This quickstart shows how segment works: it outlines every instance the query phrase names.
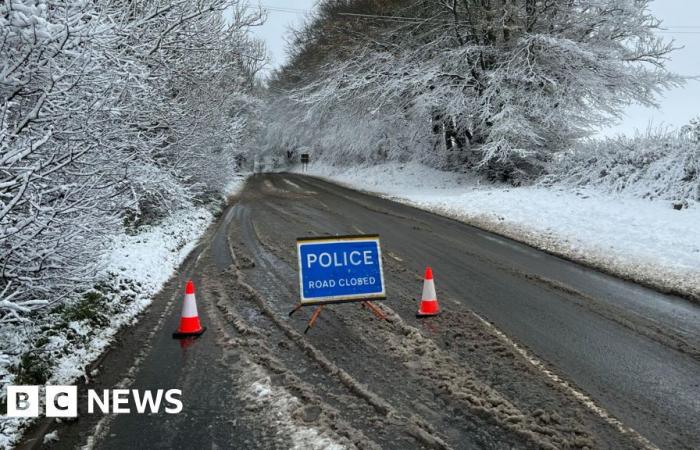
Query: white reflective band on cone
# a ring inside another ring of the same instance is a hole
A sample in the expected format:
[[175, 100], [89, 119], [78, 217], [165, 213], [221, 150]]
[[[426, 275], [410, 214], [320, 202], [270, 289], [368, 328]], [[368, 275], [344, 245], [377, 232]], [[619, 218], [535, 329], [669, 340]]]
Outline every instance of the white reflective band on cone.
[[182, 317], [198, 317], [198, 313], [195, 298], [195, 294], [185, 294], [181, 318]]
[[423, 288], [422, 299], [423, 300], [436, 300], [436, 293], [435, 289], [434, 280], [430, 279], [431, 280], [425, 280]]

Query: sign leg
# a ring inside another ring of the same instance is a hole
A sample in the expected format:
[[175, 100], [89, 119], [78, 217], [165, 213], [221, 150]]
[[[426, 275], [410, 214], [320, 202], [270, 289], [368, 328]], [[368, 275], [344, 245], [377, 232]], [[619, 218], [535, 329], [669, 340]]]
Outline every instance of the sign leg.
[[373, 314], [379, 318], [379, 319], [388, 321], [388, 320], [384, 313], [375, 305], [368, 301], [363, 301], [362, 305], [368, 308]]
[[300, 303], [298, 303], [293, 309], [293, 310], [289, 312], [289, 317], [290, 317], [296, 312], [304, 306]]
[[310, 328], [312, 328], [314, 324], [321, 312], [324, 306], [325, 305], [321, 305], [317, 307], [317, 308], [313, 313], [309, 322], [306, 329], [305, 328], [304, 334], [306, 334]]

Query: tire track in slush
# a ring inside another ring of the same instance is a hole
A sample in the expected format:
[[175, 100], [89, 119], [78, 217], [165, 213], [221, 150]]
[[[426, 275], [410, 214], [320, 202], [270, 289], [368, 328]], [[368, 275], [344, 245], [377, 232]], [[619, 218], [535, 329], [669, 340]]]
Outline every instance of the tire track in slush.
[[[257, 302], [258, 306], [271, 321], [298, 347], [329, 374], [338, 379], [352, 394], [373, 407], [378, 414], [400, 427], [419, 442], [429, 448], [444, 449], [452, 449], [433, 428], [433, 427], [415, 414], [406, 415], [402, 414], [383, 398], [367, 388], [346, 371], [329, 360], [324, 354], [308, 341], [306, 337], [290, 326], [286, 320], [280, 318], [285, 315], [283, 311], [275, 311], [264, 296], [245, 281], [245, 276], [240, 269], [236, 268], [235, 272], [237, 285], [243, 288]], [[242, 206], [237, 209], [236, 218], [241, 221], [240, 236], [247, 248], [252, 252], [257, 267], [274, 278], [266, 283], [282, 287], [288, 285], [288, 280], [277, 273], [275, 257], [257, 245], [258, 240], [247, 209]], [[292, 299], [290, 291], [285, 288], [288, 297]]]
[[[547, 366], [522, 347], [517, 344], [495, 326], [473, 311], [470, 311], [483, 325], [496, 335], [530, 365], [545, 377], [556, 384], [562, 391], [566, 392], [597, 417], [622, 434], [629, 437], [639, 448], [653, 449], [657, 448], [653, 443], [633, 428], [626, 425], [588, 396], [548, 368]], [[632, 326], [625, 319], [611, 313], [606, 313], [597, 308], [591, 307], [586, 304], [592, 311], [629, 329], [686, 354], [697, 360], [697, 348], [675, 335], [666, 333], [663, 329], [658, 328], [648, 329], [644, 327]], [[504, 272], [564, 293], [573, 297], [591, 302], [595, 299], [591, 296], [535, 274], [525, 273], [502, 264], [490, 258], [486, 262]], [[364, 208], [365, 202], [347, 195], [333, 185], [329, 185], [328, 191]], [[314, 179], [304, 178], [296, 181], [304, 187], [319, 190], [328, 183], [320, 183]], [[475, 258], [482, 259], [484, 255], [470, 254]], [[449, 299], [459, 304], [455, 299]]]
[[[448, 396], [452, 403], [472, 411], [476, 414], [486, 415], [499, 425], [542, 447], [559, 448], [563, 446], [586, 447], [594, 447], [593, 443], [583, 430], [579, 430], [576, 437], [572, 440], [561, 431], [568, 431], [565, 424], [560, 431], [556, 426], [542, 426], [537, 417], [524, 413], [493, 389], [478, 381], [477, 377], [469, 370], [461, 367], [416, 328], [405, 323], [398, 314], [386, 305], [380, 306], [390, 318], [395, 327], [399, 328], [399, 333], [389, 332], [380, 327], [367, 327], [365, 321], [352, 321], [352, 327], [361, 329], [360, 337], [373, 336], [372, 342], [388, 342], [387, 351], [402, 361], [412, 361], [409, 368], [420, 373], [425, 384], [437, 386], [436, 395]], [[288, 267], [288, 263], [278, 258], [266, 249], [259, 246], [255, 248], [257, 260], [263, 265], [265, 271], [276, 278], [275, 283], [288, 285], [289, 278], [278, 273], [282, 267]], [[265, 247], [273, 247], [261, 237], [257, 228], [251, 224], [250, 231], [241, 233], [249, 243], [260, 243]], [[340, 316], [338, 320], [351, 322], [344, 316]], [[245, 213], [246, 220], [250, 222], [250, 216]], [[288, 291], [290, 297], [294, 294]]]
[[[327, 449], [356, 448], [372, 450], [381, 448], [363, 434], [338, 417], [338, 411], [329, 406], [316, 395], [311, 388], [274, 357], [267, 343], [266, 335], [263, 331], [248, 323], [235, 306], [241, 303], [240, 299], [234, 303], [227, 292], [241, 293], [240, 289], [232, 291], [226, 280], [222, 280], [220, 275], [208, 280], [210, 300], [207, 305], [220, 333], [217, 342], [224, 350], [223, 365], [230, 368], [232, 359], [244, 369], [239, 373], [231, 373], [231, 381], [241, 388], [239, 398], [248, 405], [246, 409], [254, 416], [246, 420], [262, 421], [270, 430], [275, 430], [274, 444], [280, 448], [298, 448]], [[258, 443], [267, 446], [272, 443]]]
[[[499, 340], [512, 350], [512, 353], [517, 354], [522, 361], [532, 368], [528, 370], [538, 372], [551, 382], [556, 383], [557, 390], [564, 392], [571, 402], [577, 403], [590, 411], [595, 416], [615, 430], [631, 439], [638, 446], [642, 448], [655, 448], [652, 444], [638, 433], [623, 424], [597, 405], [589, 398], [576, 389], [570, 384], [558, 377], [552, 372], [547, 369], [543, 364], [535, 364], [532, 355], [524, 354], [521, 347], [515, 347], [513, 341], [509, 340], [505, 335], [491, 325], [487, 326], [483, 324], [485, 328], [490, 330], [492, 334], [498, 336], [497, 340]], [[310, 206], [308, 203], [303, 209], [299, 209], [302, 205], [287, 202], [282, 206], [278, 206], [274, 203], [274, 199], [265, 198], [265, 208], [271, 207], [277, 214], [281, 211], [285, 211], [284, 217], [291, 218], [290, 207], [295, 213], [293, 222], [303, 227], [317, 228], [313, 224], [305, 223], [299, 220], [299, 216], [309, 218], [304, 214], [298, 214], [301, 212], [306, 213]], [[542, 411], [538, 409], [533, 412], [534, 416], [526, 418], [534, 431], [536, 432], [542, 431], [546, 436], [552, 430], [543, 429], [537, 422], [547, 421], [547, 415], [542, 416]], [[268, 242], [260, 235], [258, 228], [254, 223], [252, 227], [256, 235], [252, 240], [266, 248], [266, 251], [275, 253], [281, 249]], [[282, 261], [268, 257], [271, 266], [275, 267], [275, 271], [280, 269], [280, 264], [289, 266], [293, 265], [296, 259], [285, 254]], [[346, 217], [335, 210], [333, 215], [339, 222], [336, 227], [331, 225], [331, 229], [335, 232], [342, 232], [345, 226], [350, 226]], [[282, 274], [276, 277], [278, 282], [289, 284], [289, 279], [296, 275], [292, 274]], [[269, 216], [257, 222], [262, 224], [269, 225], [273, 223]], [[472, 310], [467, 311], [480, 321], [481, 317], [476, 315]], [[460, 304], [456, 299], [450, 298], [446, 300]], [[403, 261], [399, 258], [392, 258], [399, 264]], [[577, 440], [581, 445], [585, 445], [586, 440]], [[325, 218], [326, 229], [328, 227], [328, 217]], [[340, 320], [344, 320], [349, 317], [345, 314]], [[256, 212], [260, 212], [261, 208], [256, 208]], [[371, 329], [365, 331], [371, 332], [375, 330]], [[564, 441], [559, 440], [559, 446]], [[351, 323], [354, 327], [358, 323]], [[404, 267], [400, 272], [406, 271]], [[512, 419], [518, 416], [511, 416]], [[324, 234], [322, 229], [320, 234]], [[273, 233], [273, 235], [279, 237], [278, 235]], [[544, 419], [542, 421], [534, 419]], [[495, 332], [499, 331], [499, 335]]]
[[[426, 338], [416, 329], [404, 323], [398, 314], [386, 306], [384, 309], [398, 326], [402, 337], [397, 338], [397, 334], [375, 327], [365, 327], [364, 322], [352, 323], [353, 327], [361, 327], [361, 337], [375, 335], [375, 341], [390, 342], [389, 351], [402, 360], [406, 361], [419, 355], [418, 359], [425, 366], [421, 372], [426, 384], [437, 383], [440, 389], [448, 392], [439, 394], [449, 397], [453, 403], [468, 409], [477, 414], [485, 414], [491, 417], [498, 425], [515, 433], [539, 446], [554, 448], [565, 446], [592, 446], [591, 440], [585, 437], [585, 432], [580, 429], [575, 440], [571, 440], [555, 427], [542, 426], [538, 418], [525, 414], [489, 386], [479, 382], [473, 373], [461, 367], [439, 349], [431, 339]], [[278, 273], [281, 267], [286, 267], [287, 263], [256, 244], [264, 243], [255, 226], [251, 224], [249, 214], [242, 214], [249, 226], [243, 228], [241, 235], [248, 245], [252, 245], [256, 260], [266, 272], [274, 277], [276, 285], [289, 285], [289, 277]], [[280, 323], [277, 317], [282, 311], [273, 311], [261, 294], [255, 291], [261, 305], [268, 315], [281, 326], [288, 327], [287, 323]], [[382, 403], [379, 410], [386, 413], [386, 404]], [[252, 289], [247, 283], [240, 281], [248, 289]], [[385, 331], [377, 336], [377, 330]], [[418, 369], [415, 365], [409, 369]], [[287, 292], [291, 298], [293, 293]], [[442, 370], [436, 371], [439, 366]]]
[[[232, 268], [224, 274], [223, 288], [216, 288], [227, 298], [217, 301], [216, 305], [226, 319], [241, 336], [250, 356], [256, 363], [265, 367], [277, 378], [282, 374], [285, 378], [284, 386], [291, 391], [306, 404], [321, 405], [323, 410], [328, 410], [327, 416], [336, 418], [331, 428], [338, 428], [343, 421], [348, 422], [354, 433], [343, 431], [353, 443], [361, 448], [373, 448], [402, 449], [407, 447], [397, 437], [397, 430], [391, 429], [378, 433], [376, 428], [382, 420], [364, 400], [350, 404], [348, 400], [348, 391], [342, 383], [338, 383], [335, 374], [330, 374], [304, 353], [293, 350], [297, 347], [260, 309], [255, 299], [237, 283], [238, 276]], [[387, 435], [387, 439], [380, 440], [381, 448], [366, 437], [356, 438], [368, 429], [373, 433], [373, 437], [380, 438], [379, 434]], [[236, 259], [241, 258], [242, 250], [236, 247], [230, 251], [236, 255]], [[302, 382], [300, 377], [313, 379], [313, 389], [306, 383]]]

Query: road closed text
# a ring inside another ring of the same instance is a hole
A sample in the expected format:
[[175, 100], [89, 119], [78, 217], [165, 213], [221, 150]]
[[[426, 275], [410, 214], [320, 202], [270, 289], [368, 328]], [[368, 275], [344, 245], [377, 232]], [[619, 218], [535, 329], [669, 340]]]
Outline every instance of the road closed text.
[[311, 289], [332, 288], [337, 287], [362, 286], [375, 285], [377, 281], [376, 277], [370, 276], [369, 277], [347, 278], [341, 278], [337, 280], [332, 279], [326, 280], [312, 280], [308, 281], [308, 288]]

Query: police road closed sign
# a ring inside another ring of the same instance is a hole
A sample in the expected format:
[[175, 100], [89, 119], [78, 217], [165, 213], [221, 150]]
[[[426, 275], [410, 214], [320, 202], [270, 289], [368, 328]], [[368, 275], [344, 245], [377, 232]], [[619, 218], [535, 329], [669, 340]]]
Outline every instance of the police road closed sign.
[[319, 238], [298, 238], [297, 244], [300, 279], [301, 304], [319, 304], [348, 301], [358, 301], [374, 299], [382, 299], [386, 297], [383, 276], [380, 241], [378, 235], [364, 235], [360, 236], [325, 237]]

